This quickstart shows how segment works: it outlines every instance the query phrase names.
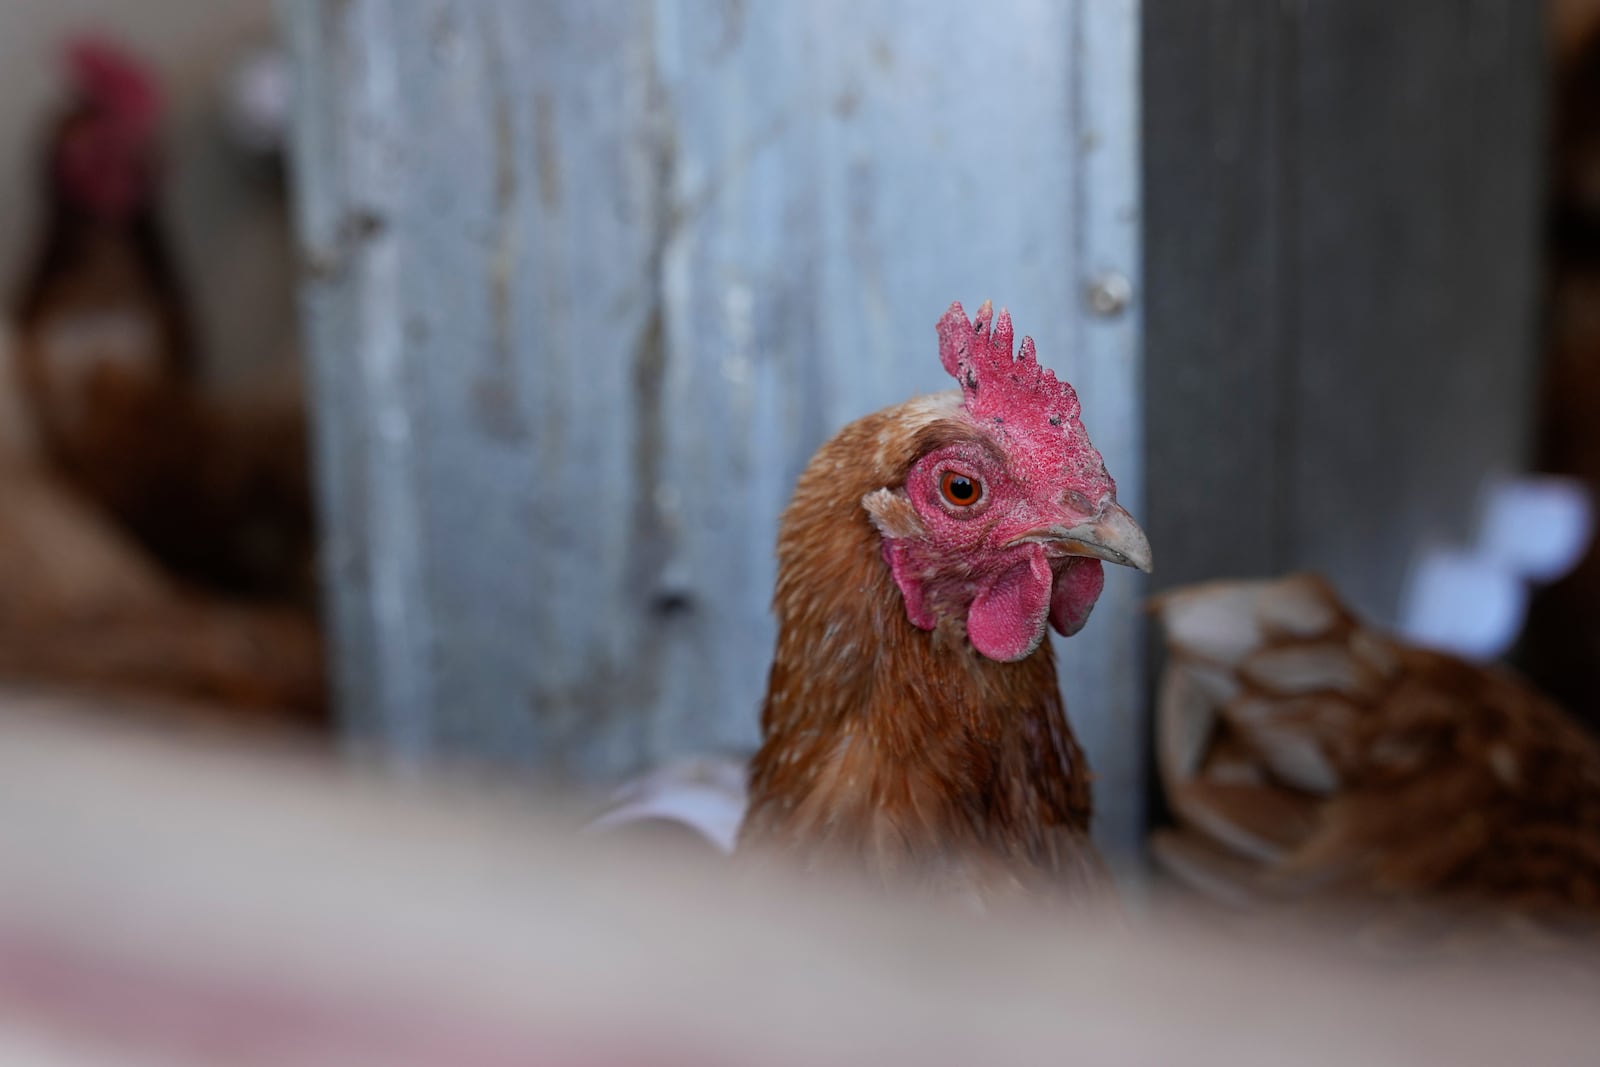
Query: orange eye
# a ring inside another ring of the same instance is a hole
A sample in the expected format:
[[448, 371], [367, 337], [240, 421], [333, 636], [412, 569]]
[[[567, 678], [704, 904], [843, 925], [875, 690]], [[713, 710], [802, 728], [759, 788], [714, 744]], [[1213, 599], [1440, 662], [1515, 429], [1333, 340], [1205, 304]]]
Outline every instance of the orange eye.
[[963, 508], [971, 506], [981, 498], [981, 484], [977, 479], [959, 472], [952, 470], [944, 473], [941, 479], [940, 488], [944, 499], [952, 505]]

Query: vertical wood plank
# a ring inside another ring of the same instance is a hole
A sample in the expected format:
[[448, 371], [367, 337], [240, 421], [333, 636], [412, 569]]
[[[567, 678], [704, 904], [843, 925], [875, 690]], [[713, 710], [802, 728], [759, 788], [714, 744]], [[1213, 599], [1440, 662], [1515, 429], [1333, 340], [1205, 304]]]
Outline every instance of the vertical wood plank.
[[436, 692], [431, 716], [435, 750], [589, 776], [638, 761], [655, 700], [655, 667], [660, 634], [648, 606], [660, 531], [652, 496], [663, 419], [655, 384], [662, 358], [657, 280], [663, 141], [651, 47], [651, 6], [640, 1], [597, 4], [428, 0], [403, 6], [395, 42], [406, 52], [407, 96], [402, 106], [416, 143], [403, 226], [410, 257], [403, 312], [418, 374], [410, 386], [425, 414], [425, 464], [420, 488], [429, 580], [413, 609], [431, 619]]
[[[1073, 296], [1075, 377], [1089, 426], [1118, 483], [1119, 499], [1143, 521], [1147, 521], [1143, 337], [1145, 313], [1141, 192], [1141, 0], [1082, 0], [1073, 7], [1071, 59], [1074, 111], [1069, 150], [1074, 172], [1073, 229], [1079, 286]], [[1143, 688], [1145, 664], [1140, 605], [1148, 586], [1143, 577], [1121, 567], [1109, 567], [1095, 627], [1067, 641], [1053, 635], [1061, 656], [1069, 712], [1090, 756], [1096, 779], [1096, 837], [1120, 857], [1134, 855], [1143, 847], [1148, 727]]]
[[309, 99], [299, 122], [300, 229], [310, 270], [306, 300], [319, 406], [318, 426], [341, 694], [354, 733], [406, 758], [455, 754], [592, 769], [633, 759], [651, 696], [638, 680], [636, 655], [651, 648], [634, 597], [635, 547], [651, 535], [635, 504], [636, 468], [658, 448], [638, 414], [656, 352], [655, 223], [659, 162], [645, 5], [585, 5], [299, 0], [285, 5]]
[[1400, 5], [1373, 0], [1361, 3], [1309, 3], [1288, 12], [1298, 64], [1286, 89], [1293, 106], [1295, 238], [1292, 259], [1297, 323], [1292, 420], [1285, 445], [1291, 502], [1288, 536], [1300, 556], [1337, 575], [1352, 604], [1378, 618], [1392, 621], [1406, 570], [1423, 545], [1471, 536], [1482, 478], [1521, 469], [1527, 457], [1535, 380], [1544, 39], [1541, 6], [1512, 0], [1446, 0]]
[[1312, 568], [1328, 573], [1358, 609], [1381, 620], [1393, 619], [1407, 566], [1425, 543], [1468, 536], [1482, 478], [1521, 465], [1531, 415], [1542, 82], [1541, 6], [1513, 0], [1297, 0], [1155, 0], [1147, 6], [1145, 57], [1149, 316], [1146, 389], [1152, 541], [1161, 548], [1158, 585]]
[[1279, 452], [1284, 423], [1291, 309], [1282, 264], [1283, 234], [1294, 225], [1286, 215], [1283, 185], [1281, 4], [1276, 0], [1149, 0], [1144, 28], [1143, 97], [1147, 301], [1145, 397], [1149, 534], [1158, 554], [1155, 585], [1168, 587], [1206, 579], [1272, 573], [1289, 564], [1281, 531], [1284, 505]]
[[314, 440], [324, 526], [324, 573], [337, 592], [328, 607], [336, 651], [336, 693], [357, 738], [381, 738], [386, 751], [399, 761], [414, 762], [430, 751], [434, 695], [428, 615], [415, 609], [426, 596], [419, 539], [423, 529], [415, 431], [420, 398], [407, 391], [408, 353], [397, 328], [403, 318], [399, 281], [401, 246], [394, 225], [403, 210], [398, 171], [404, 160], [404, 116], [399, 97], [392, 9], [381, 3], [326, 5], [309, 0], [288, 0], [282, 5], [297, 54], [320, 60], [302, 64], [298, 92], [322, 106], [302, 109], [294, 132], [298, 225], [304, 274], [303, 298], [316, 414]]

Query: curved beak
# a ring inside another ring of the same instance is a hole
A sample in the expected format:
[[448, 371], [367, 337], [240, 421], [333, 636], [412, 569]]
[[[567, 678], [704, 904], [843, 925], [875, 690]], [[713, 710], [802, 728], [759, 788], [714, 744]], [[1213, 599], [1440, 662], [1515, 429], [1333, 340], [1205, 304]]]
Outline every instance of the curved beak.
[[1041, 527], [1013, 539], [1009, 545], [1033, 542], [1052, 543], [1068, 554], [1087, 556], [1136, 569], [1148, 574], [1153, 570], [1152, 554], [1146, 535], [1124, 508], [1114, 502], [1108, 502], [1093, 519], [1071, 526]]

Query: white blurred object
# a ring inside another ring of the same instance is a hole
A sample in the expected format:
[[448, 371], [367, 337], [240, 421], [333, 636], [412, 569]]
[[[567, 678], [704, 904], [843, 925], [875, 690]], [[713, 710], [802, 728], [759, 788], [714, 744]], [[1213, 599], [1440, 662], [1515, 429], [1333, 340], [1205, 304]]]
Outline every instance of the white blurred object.
[[227, 126], [235, 140], [247, 151], [261, 155], [275, 155], [281, 152], [285, 141], [292, 96], [292, 85], [287, 58], [277, 46], [260, 46], [248, 52], [232, 71], [224, 88], [223, 110]]
[[1520, 631], [1528, 603], [1528, 589], [1522, 578], [1491, 559], [1468, 551], [1436, 549], [1425, 554], [1410, 576], [1401, 622], [1401, 633], [1413, 642], [1475, 660], [1491, 660], [1506, 652]]
[[1571, 479], [1549, 476], [1513, 479], [1494, 486], [1487, 495], [1479, 541], [1483, 553], [1530, 582], [1548, 583], [1565, 575], [1581, 560], [1593, 536], [1593, 502], [1581, 483]]
[[836, 886], [823, 874], [802, 881], [576, 846], [560, 805], [511, 803], [426, 779], [404, 784], [280, 752], [195, 745], [77, 720], [73, 704], [0, 695], [0, 1010], [0, 1063], [44, 1067], [330, 1067], [493, 1067], [573, 1064], [934, 1067], [1011, 1064], [1375, 1067], [1593, 1064], [1600, 1037], [1592, 976], [1575, 923], [1570, 947], [1532, 935], [1512, 959], [1430, 934], [1360, 963], [1334, 924], [1223, 924], [1213, 911], [1166, 911], [1137, 922], [1088, 907], [979, 918], [929, 900]]
[[610, 807], [586, 826], [586, 833], [604, 833], [632, 825], [659, 820], [677, 824], [694, 831], [725, 854], [732, 854], [746, 805], [746, 780], [748, 760], [737, 756], [693, 757], [669, 764], [621, 786], [610, 798]]
[[1399, 633], [1413, 642], [1475, 660], [1492, 660], [1508, 651], [1521, 631], [1529, 601], [1529, 584], [1552, 582], [1570, 571], [1588, 549], [1594, 530], [1593, 500], [1576, 480], [1551, 476], [1530, 476], [1493, 482], [1485, 491], [1475, 541], [1470, 548], [1436, 547], [1425, 551], [1411, 572], [1401, 606]]

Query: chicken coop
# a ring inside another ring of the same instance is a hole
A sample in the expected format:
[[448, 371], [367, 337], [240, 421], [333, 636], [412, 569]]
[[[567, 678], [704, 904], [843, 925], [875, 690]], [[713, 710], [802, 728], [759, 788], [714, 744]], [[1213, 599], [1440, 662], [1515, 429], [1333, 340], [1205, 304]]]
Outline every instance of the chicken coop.
[[773, 543], [780, 511], [810, 453], [845, 421], [941, 384], [932, 324], [950, 300], [1002, 302], [1081, 398], [1085, 422], [1155, 548], [1154, 583], [1114, 567], [1091, 626], [1059, 647], [1067, 706], [1095, 767], [1099, 834], [1131, 849], [1145, 824], [1148, 680], [1140, 602], [1166, 584], [1312, 567], [1330, 574], [1363, 610], [1394, 620], [1408, 568], [1429, 543], [1468, 537], [1486, 474], [1525, 466], [1535, 385], [1544, 30], [1538, 7], [1513, 0], [1006, 3], [979, 13], [959, 5], [292, 1], [281, 7], [299, 74], [295, 173], [338, 697], [351, 737], [406, 762], [462, 756], [602, 781], [683, 753], [751, 748], [772, 645]]

